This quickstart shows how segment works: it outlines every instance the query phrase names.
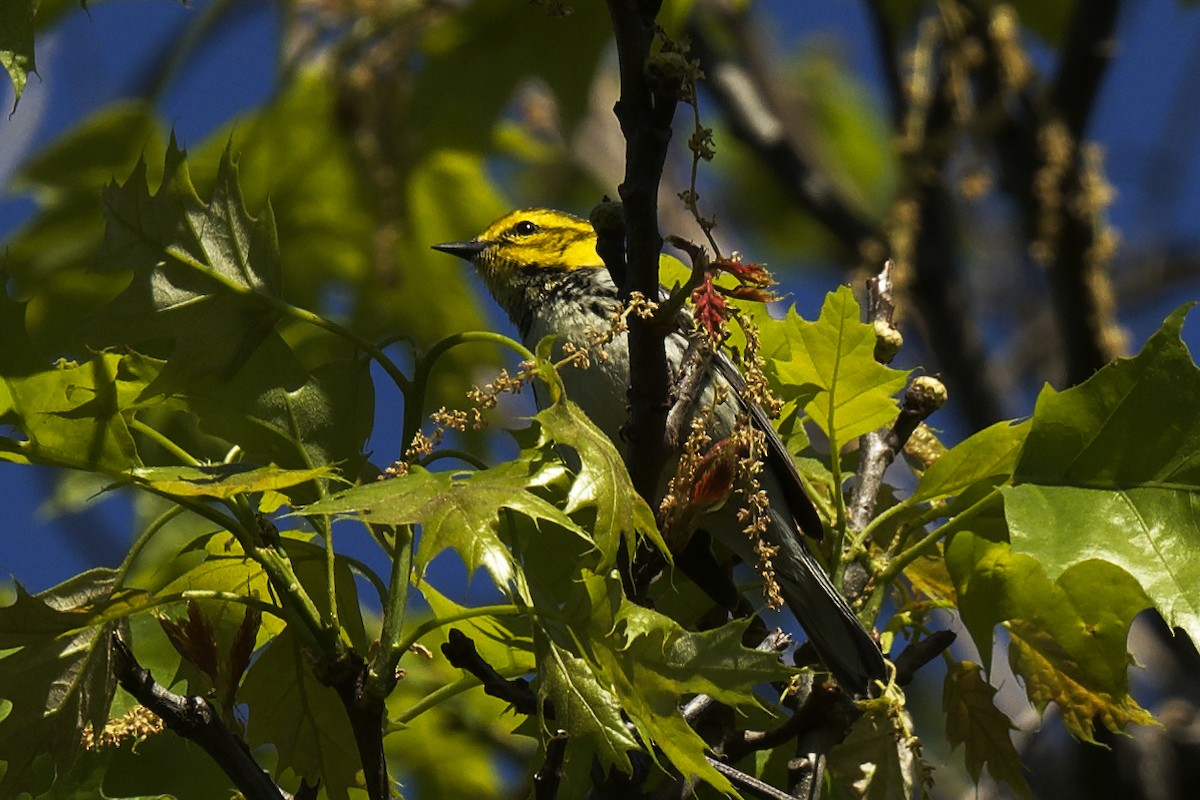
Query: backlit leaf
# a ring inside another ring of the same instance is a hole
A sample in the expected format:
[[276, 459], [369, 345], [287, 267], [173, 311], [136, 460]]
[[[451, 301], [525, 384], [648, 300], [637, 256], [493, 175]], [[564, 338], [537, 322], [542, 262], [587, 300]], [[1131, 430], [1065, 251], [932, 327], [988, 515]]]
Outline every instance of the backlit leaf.
[[[1119, 732], [1126, 722], [1146, 722], [1147, 715], [1128, 694], [1128, 669], [1130, 665], [1126, 642], [1132, 619], [1150, 603], [1133, 577], [1108, 562], [1092, 560], [1075, 565], [1051, 582], [1036, 559], [1014, 551], [997, 530], [989, 530], [981, 520], [975, 532], [961, 531], [952, 537], [946, 551], [947, 565], [955, 581], [962, 617], [986, 663], [990, 663], [994, 625], [1003, 623], [1010, 634], [1009, 658], [1015, 672], [1024, 680], [1030, 699], [1040, 711], [1050, 702], [1058, 703], [1069, 732], [1084, 740], [1093, 741], [1092, 724], [1094, 717]], [[992, 521], [993, 528], [1001, 527], [999, 520]]]
[[1200, 579], [1200, 530], [1196, 510], [1200, 503], [1200, 422], [1193, 399], [1200, 396], [1200, 373], [1179, 336], [1189, 305], [1172, 313], [1137, 356], [1110, 363], [1081, 385], [1061, 392], [1045, 389], [1039, 397], [1028, 436], [1013, 477], [1018, 485], [1004, 490], [1005, 506], [1014, 551], [1031, 555], [1052, 579], [1089, 558], [1113, 563], [1134, 576], [1170, 625], [1181, 627], [1200, 641], [1200, 599], [1194, 590]]
[[790, 350], [788, 358], [775, 360], [778, 378], [783, 384], [785, 396], [803, 396], [805, 413], [839, 446], [858, 436], [891, 423], [900, 411], [894, 396], [905, 384], [908, 373], [879, 364], [874, 358], [875, 336], [873, 328], [860, 320], [860, 309], [849, 288], [844, 286], [827, 295], [818, 320], [812, 323], [790, 315], [794, 327], [788, 331]]

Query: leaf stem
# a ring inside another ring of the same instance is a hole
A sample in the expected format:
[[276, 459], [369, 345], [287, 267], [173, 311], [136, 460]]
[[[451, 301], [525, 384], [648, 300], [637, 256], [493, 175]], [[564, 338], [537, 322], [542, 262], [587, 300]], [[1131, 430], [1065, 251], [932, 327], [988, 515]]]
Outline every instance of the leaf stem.
[[127, 419], [127, 427], [142, 434], [176, 457], [184, 465], [195, 467], [200, 466], [201, 462], [164, 434], [151, 426], [134, 417]]
[[116, 573], [114, 587], [120, 588], [137, 558], [155, 534], [163, 528], [172, 520], [182, 514], [185, 510], [181, 505], [174, 505], [150, 523], [134, 541]]
[[213, 600], [237, 604], [256, 609], [279, 619], [285, 622], [289, 621], [284, 610], [275, 604], [231, 592], [215, 590], [190, 589], [175, 594], [155, 597], [152, 603], [146, 607], [151, 608], [194, 600]]
[[940, 540], [963, 527], [964, 524], [980, 514], [1001, 494], [998, 486], [990, 491], [979, 500], [949, 520], [935, 528], [910, 547], [900, 553], [886, 565], [877, 578], [877, 583], [884, 586], [894, 579], [911, 563], [929, 551]]
[[522, 613], [522, 609], [513, 604], [498, 604], [467, 609], [458, 613], [443, 617], [437, 617], [429, 619], [412, 629], [409, 634], [396, 645], [404, 652], [408, 651], [414, 644], [426, 635], [444, 626], [484, 616], [499, 616], [514, 615]]
[[402, 635], [411, 579], [414, 535], [412, 525], [401, 525], [396, 527], [391, 579], [384, 610], [384, 615], [378, 650], [369, 667], [366, 682], [366, 690], [372, 696], [381, 700], [390, 695], [398, 680], [397, 667], [401, 658], [408, 649]]

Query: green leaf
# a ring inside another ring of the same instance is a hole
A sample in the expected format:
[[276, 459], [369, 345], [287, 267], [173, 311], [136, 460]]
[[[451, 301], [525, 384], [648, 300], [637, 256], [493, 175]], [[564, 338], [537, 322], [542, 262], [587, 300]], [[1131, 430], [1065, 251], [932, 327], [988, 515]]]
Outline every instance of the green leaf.
[[415, 466], [406, 475], [349, 489], [299, 510], [304, 515], [359, 515], [372, 525], [421, 525], [421, 533], [413, 567], [422, 575], [432, 559], [449, 547], [456, 550], [471, 573], [482, 566], [487, 568], [498, 586], [506, 588], [514, 578], [512, 556], [501, 535], [502, 509], [509, 509], [537, 523], [547, 522], [587, 539], [585, 532], [561, 510], [527, 489], [536, 483], [538, 464], [528, 456], [490, 469], [473, 472], [452, 472], [432, 473]]
[[788, 320], [795, 326], [789, 333], [790, 353], [787, 359], [775, 359], [778, 379], [782, 382], [786, 396], [804, 397], [804, 410], [838, 447], [856, 437], [891, 423], [899, 411], [894, 395], [905, 385], [908, 373], [881, 365], [874, 359], [875, 335], [872, 327], [860, 321], [860, 309], [849, 288], [844, 286], [828, 294], [817, 322], [807, 322], [791, 313]]
[[1195, 510], [1200, 501], [1200, 422], [1190, 398], [1200, 397], [1200, 373], [1179, 336], [1189, 305], [1171, 314], [1138, 355], [1109, 364], [1079, 386], [1059, 393], [1047, 388], [1038, 399], [1029, 434], [1013, 476], [1018, 485], [1004, 490], [1005, 509], [1014, 551], [1031, 555], [1052, 578], [1089, 559], [1104, 559], [1134, 576], [1170, 625], [1180, 627], [1200, 641], [1200, 601], [1194, 589], [1200, 579], [1200, 533]]
[[592, 744], [604, 763], [613, 763], [627, 770], [627, 736], [604, 709], [619, 709], [633, 723], [642, 742], [652, 742], [683, 775], [697, 776], [724, 792], [732, 790], [726, 779], [714, 770], [705, 757], [708, 746], [680, 715], [679, 706], [687, 696], [704, 693], [735, 707], [756, 707], [755, 686], [765, 682], [788, 679], [792, 673], [774, 654], [751, 650], [740, 644], [747, 624], [741, 620], [702, 633], [690, 632], [663, 614], [634, 605], [624, 598], [619, 576], [613, 572], [601, 576], [582, 567], [572, 579], [536, 583], [531, 579], [533, 608], [556, 611], [554, 621], [539, 616], [536, 621], [549, 641], [539, 643], [539, 688], [557, 702], [601, 705], [571, 711], [567, 720], [556, 716], [555, 724]]
[[696, 776], [729, 795], [733, 787], [706, 761], [707, 744], [678, 712], [685, 696], [704, 693], [732, 706], [755, 705], [754, 685], [789, 678], [793, 672], [784, 667], [775, 653], [750, 650], [741, 644], [748, 622], [736, 621], [705, 632], [689, 632], [662, 614], [636, 606], [622, 598], [616, 635], [607, 637], [603, 647], [595, 647], [595, 656], [605, 676], [644, 740], [653, 741], [684, 776]]
[[0, 658], [0, 694], [12, 704], [0, 724], [0, 757], [7, 765], [0, 778], [0, 796], [13, 797], [23, 791], [39, 789], [33, 763], [44, 753], [61, 772], [74, 762], [80, 751], [80, 734], [87, 723], [98, 731], [105, 723], [116, 686], [110, 662], [109, 636], [115, 625], [107, 615], [116, 609], [130, 609], [127, 596], [113, 597], [115, 572], [98, 568], [31, 597], [18, 583], [16, 602], [0, 609], [0, 649], [19, 648]]
[[[374, 394], [368, 362], [361, 358], [325, 362], [309, 372], [280, 336], [272, 332], [239, 370], [226, 380], [214, 380], [194, 386], [187, 399], [199, 417], [202, 429], [239, 446], [248, 458], [260, 464], [273, 463], [289, 469], [304, 469], [341, 462], [343, 474], [354, 475], [364, 458], [362, 451], [373, 424]], [[316, 499], [311, 494], [296, 495], [293, 500]]]
[[943, 709], [946, 714], [946, 737], [952, 749], [961, 744], [965, 745], [965, 761], [968, 772], [978, 786], [985, 764], [995, 781], [1007, 783], [1021, 798], [1031, 798], [1031, 791], [1026, 781], [1020, 755], [1013, 744], [1010, 731], [1015, 729], [1008, 717], [995, 706], [993, 698], [997, 690], [984, 680], [981, 666], [967, 661], [956, 661], [951, 664], [946, 675], [943, 688]]
[[1113, 731], [1121, 731], [1128, 722], [1147, 723], [1151, 717], [1128, 695], [1128, 657], [1126, 642], [1131, 621], [1150, 603], [1135, 580], [1124, 571], [1105, 561], [1091, 560], [1075, 565], [1052, 582], [1035, 559], [1016, 552], [1003, 540], [1000, 520], [977, 520], [976, 532], [961, 531], [952, 537], [946, 551], [946, 564], [955, 582], [960, 612], [986, 663], [990, 662], [993, 626], [1003, 622], [1010, 635], [1009, 656], [1014, 672], [1024, 680], [1030, 700], [1040, 712], [1050, 702], [1057, 703], [1069, 732], [1086, 741], [1093, 741], [1093, 719], [1098, 719]]
[[[425, 147], [435, 146], [475, 151], [487, 150], [491, 142], [492, 128], [522, 82], [532, 77], [541, 78], [553, 92], [567, 130], [584, 113], [598, 61], [610, 39], [611, 26], [604, 6], [591, 3], [574, 3], [571, 14], [557, 19], [535, 5], [515, 8], [502, 0], [481, 0], [449, 16], [431, 30], [424, 43], [424, 64], [415, 87], [408, 115], [419, 127]], [[470, 103], [447, 102], [447, 98], [472, 98]]]
[[27, 81], [28, 73], [37, 73], [34, 57], [34, 19], [39, 0], [0, 0], [0, 63], [9, 75], [14, 89], [14, 113]]
[[312, 783], [319, 782], [332, 800], [348, 800], [350, 787], [361, 785], [358, 778], [361, 765], [344, 708], [334, 690], [318, 682], [312, 675], [300, 646], [291, 633], [285, 631], [268, 645], [246, 674], [239, 697], [250, 708], [246, 739], [252, 747], [271, 745], [279, 756], [273, 772], [277, 776], [289, 770]]
[[251, 219], [244, 206], [234, 162], [227, 151], [218, 169], [216, 185], [207, 204], [196, 195], [185, 162], [185, 154], [172, 143], [168, 147], [161, 186], [151, 195], [145, 163], [141, 161], [125, 184], [108, 186], [102, 194], [107, 225], [98, 265], [102, 270], [133, 271], [128, 287], [93, 317], [92, 340], [102, 346], [132, 345], [162, 338], [174, 342], [165, 368], [147, 391], [168, 394], [181, 389], [200, 376], [228, 375], [238, 368], [273, 329], [278, 313], [253, 297], [278, 298], [281, 290], [280, 255], [269, 205], [262, 220]]
[[240, 464], [223, 464], [195, 467], [180, 466], [135, 468], [131, 473], [136, 483], [170, 494], [182, 497], [230, 498], [244, 494], [278, 490], [329, 476], [333, 471], [328, 465], [305, 470], [288, 470], [273, 466], [257, 467]]
[[949, 450], [933, 463], [923, 475], [911, 499], [912, 502], [923, 502], [960, 494], [977, 483], [992, 483], [1005, 480], [1011, 476], [1022, 446], [1029, 431], [1029, 424], [1002, 421], [976, 433]]
[[596, 568], [601, 570], [615, 564], [622, 540], [630, 552], [635, 552], [639, 535], [647, 538], [669, 557], [669, 552], [658, 531], [653, 512], [634, 489], [621, 456], [609, 438], [593, 424], [573, 402], [568, 400], [551, 405], [533, 418], [540, 427], [543, 440], [570, 447], [579, 456], [580, 464], [577, 476], [571, 485], [566, 508], [568, 514], [589, 508], [595, 515], [591, 528], [592, 536], [601, 552], [603, 558]]
[[124, 369], [126, 359], [116, 354], [101, 354], [81, 366], [66, 365], [21, 377], [0, 377], [0, 422], [14, 426], [25, 439], [0, 437], [0, 460], [68, 467], [118, 474], [141, 464], [124, 415], [144, 388], [145, 383]]
[[588, 662], [544, 637], [535, 637], [537, 661], [540, 679], [538, 687], [539, 697], [553, 701], [555, 713], [554, 724], [590, 745], [603, 764], [616, 766], [626, 772], [632, 770], [627, 752], [640, 746], [625, 726], [619, 701]]
[[911, 717], [905, 708], [891, 708], [880, 700], [868, 705], [862, 717], [855, 721], [848, 736], [831, 750], [827, 761], [836, 797], [858, 800], [915, 800], [926, 796], [927, 785], [932, 779], [932, 770], [921, 758], [920, 741], [914, 734]]

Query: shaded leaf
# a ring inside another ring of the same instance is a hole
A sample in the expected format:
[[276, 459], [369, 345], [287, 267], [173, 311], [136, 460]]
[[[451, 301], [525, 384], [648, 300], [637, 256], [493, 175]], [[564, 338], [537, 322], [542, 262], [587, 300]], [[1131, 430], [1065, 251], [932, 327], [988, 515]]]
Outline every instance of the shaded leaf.
[[[308, 469], [342, 461], [343, 474], [355, 475], [365, 457], [361, 454], [373, 424], [374, 392], [367, 360], [359, 358], [325, 363], [309, 372], [279, 335], [272, 332], [237, 373], [224, 380], [212, 380], [194, 387], [188, 399], [204, 430], [238, 445], [249, 459], [260, 464], [274, 463], [289, 469]], [[315, 492], [292, 493], [296, 502], [315, 499]]]
[[26, 85], [28, 73], [37, 73], [34, 57], [34, 19], [38, 4], [37, 0], [0, 0], [0, 64], [7, 72], [13, 85], [14, 95], [14, 112]]
[[358, 777], [361, 767], [352, 732], [343, 707], [334, 690], [321, 684], [313, 677], [299, 645], [290, 632], [285, 631], [268, 645], [246, 674], [239, 697], [250, 709], [247, 731], [248, 743], [253, 747], [272, 745], [279, 757], [273, 771], [276, 777], [289, 769], [311, 783], [319, 782], [332, 800], [348, 800], [350, 787], [360, 785]]
[[965, 746], [965, 761], [968, 772], [978, 786], [985, 764], [995, 781], [1007, 783], [1021, 798], [1031, 798], [1031, 791], [1026, 781], [1020, 756], [1013, 743], [1010, 733], [1015, 728], [1008, 717], [995, 706], [993, 698], [997, 690], [986, 682], [979, 665], [964, 660], [951, 663], [946, 675], [943, 688], [943, 709], [947, 716], [946, 725], [947, 740], [952, 749], [961, 744]]
[[116, 685], [110, 661], [108, 638], [118, 618], [132, 611], [143, 594], [113, 596], [115, 572], [97, 568], [31, 597], [18, 583], [16, 602], [0, 609], [0, 649], [17, 648], [0, 659], [0, 695], [12, 705], [0, 724], [0, 759], [7, 763], [0, 781], [0, 796], [13, 797], [26, 790], [35, 791], [41, 770], [33, 769], [34, 761], [45, 754], [60, 774], [73, 764], [81, 749], [80, 735], [86, 724], [98, 731], [106, 722]]
[[[501, 0], [483, 0], [449, 16], [431, 30], [424, 43], [426, 62], [415, 87], [410, 116], [420, 122], [425, 145], [477, 151], [489, 149], [492, 128], [521, 82], [532, 74], [544, 81], [554, 92], [567, 128], [584, 112], [599, 57], [610, 38], [610, 24], [604, 7], [589, 3], [573, 4], [573, 14], [555, 18], [536, 5], [515, 9]], [[471, 103], [446, 102], [446, 98], [473, 98]], [[539, 56], [530, 60], [530, 52]]]
[[543, 637], [535, 637], [537, 661], [540, 679], [538, 687], [539, 697], [553, 701], [555, 712], [554, 724], [589, 744], [603, 764], [616, 766], [626, 772], [632, 770], [627, 751], [639, 748], [639, 744], [625, 726], [619, 701], [586, 661]]
[[889, 708], [887, 704], [878, 701], [869, 705], [862, 717], [855, 721], [847, 738], [832, 749], [828, 758], [828, 768], [832, 774], [835, 797], [862, 800], [908, 800], [925, 796], [926, 784], [931, 781], [932, 770], [921, 758], [920, 741], [913, 733], [911, 716], [904, 708]]
[[281, 266], [274, 225], [269, 205], [261, 221], [248, 216], [238, 183], [237, 169], [228, 151], [219, 166], [215, 187], [207, 204], [198, 198], [185, 163], [185, 153], [172, 141], [167, 150], [162, 183], [154, 194], [150, 193], [145, 162], [140, 162], [125, 184], [108, 186], [102, 194], [107, 224], [97, 267], [104, 270], [132, 270], [132, 280], [124, 291], [93, 316], [91, 340], [102, 346], [128, 345], [166, 338], [173, 343], [165, 368], [147, 391], [170, 393], [186, 387], [199, 376], [232, 374], [274, 327], [278, 313], [253, 296], [277, 298], [281, 291]]

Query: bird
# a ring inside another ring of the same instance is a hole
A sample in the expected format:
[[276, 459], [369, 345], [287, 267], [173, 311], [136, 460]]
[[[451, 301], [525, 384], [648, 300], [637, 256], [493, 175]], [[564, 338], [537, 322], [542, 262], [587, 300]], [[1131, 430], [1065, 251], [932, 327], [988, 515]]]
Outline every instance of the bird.
[[[820, 518], [802, 486], [795, 464], [763, 409], [746, 398], [743, 378], [730, 359], [719, 351], [708, 360], [707, 373], [701, 377], [701, 397], [692, 414], [711, 408], [705, 419], [713, 442], [729, 435], [741, 410], [765, 440], [764, 466], [758, 480], [769, 501], [763, 539], [777, 551], [771, 559], [781, 596], [814, 646], [821, 661], [845, 691], [858, 696], [871, 694], [888, 673], [881, 651], [805, 544], [801, 533], [817, 539], [824, 533]], [[506, 312], [524, 344], [532, 350], [548, 334], [581, 347], [596, 340], [596, 331], [610, 330], [621, 305], [618, 287], [596, 250], [597, 235], [590, 221], [558, 210], [535, 208], [509, 212], [470, 240], [433, 245], [433, 249], [470, 261], [497, 304]], [[567, 395], [623, 451], [621, 432], [628, 415], [629, 358], [627, 333], [618, 332], [604, 346], [605, 357], [590, 359], [584, 368], [562, 370], [561, 379]], [[730, 503], [701, 519], [699, 525], [745, 560], [754, 563], [754, 552]], [[667, 360], [677, 374], [689, 350], [687, 311], [665, 339]]]

